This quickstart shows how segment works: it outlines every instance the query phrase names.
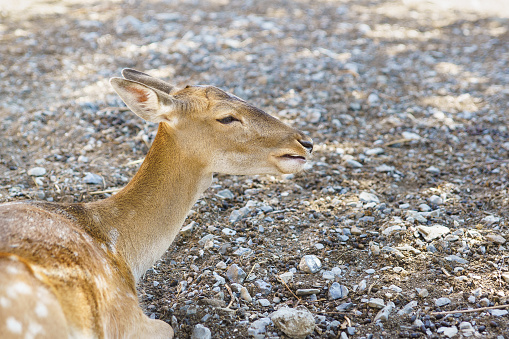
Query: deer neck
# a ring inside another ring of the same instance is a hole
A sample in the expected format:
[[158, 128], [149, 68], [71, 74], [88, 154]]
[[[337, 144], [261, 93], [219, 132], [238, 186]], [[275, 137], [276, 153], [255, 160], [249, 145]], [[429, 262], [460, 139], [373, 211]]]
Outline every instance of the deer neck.
[[88, 204], [92, 221], [103, 231], [106, 236], [108, 247], [114, 252], [119, 252], [130, 266], [136, 281], [163, 255], [178, 233], [188, 213], [201, 194], [209, 187], [212, 179], [212, 173], [206, 173], [206, 166], [197, 159], [182, 152], [177, 140], [173, 134], [171, 128], [164, 123], [160, 123], [157, 135], [144, 161], [136, 175], [126, 187], [115, 195], [105, 200]]

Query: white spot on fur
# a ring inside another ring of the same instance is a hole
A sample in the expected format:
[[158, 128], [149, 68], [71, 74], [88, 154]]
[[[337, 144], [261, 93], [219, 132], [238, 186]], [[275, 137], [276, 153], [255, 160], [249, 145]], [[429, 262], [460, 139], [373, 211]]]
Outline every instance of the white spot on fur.
[[40, 334], [44, 333], [44, 331], [43, 327], [39, 324], [35, 322], [31, 321], [28, 326], [28, 330], [25, 334], [25, 339], [31, 339], [35, 338]]
[[32, 293], [32, 289], [29, 285], [24, 282], [19, 281], [7, 287], [6, 291], [8, 296], [12, 296], [14, 297], [18, 295], [19, 294], [27, 295]]
[[116, 245], [119, 235], [119, 233], [117, 229], [113, 228], [108, 232], [108, 235], [110, 239], [110, 247], [111, 249], [115, 254], [116, 250]]
[[22, 323], [18, 321], [13, 317], [8, 317], [6, 320], [7, 328], [10, 332], [18, 334], [21, 334], [22, 330]]
[[19, 269], [17, 267], [13, 266], [8, 266], [6, 270], [8, 272], [6, 273], [13, 274], [17, 274], [19, 273]]
[[101, 220], [100, 216], [94, 213], [95, 214], [92, 214], [93, 221], [96, 223], [100, 223], [101, 221]]
[[40, 302], [38, 302], [35, 309], [35, 312], [38, 317], [43, 318], [47, 316], [48, 315], [48, 311], [47, 306]]
[[11, 307], [11, 302], [8, 298], [4, 297], [0, 297], [0, 306], [4, 307], [2, 308], [7, 308]]

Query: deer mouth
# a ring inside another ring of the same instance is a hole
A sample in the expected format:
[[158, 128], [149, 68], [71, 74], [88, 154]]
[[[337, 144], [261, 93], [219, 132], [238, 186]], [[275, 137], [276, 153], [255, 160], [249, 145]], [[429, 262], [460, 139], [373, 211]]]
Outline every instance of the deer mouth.
[[304, 156], [289, 154], [285, 154], [281, 156], [278, 157], [285, 160], [287, 159], [290, 160], [296, 160], [304, 162], [306, 162], [306, 158]]

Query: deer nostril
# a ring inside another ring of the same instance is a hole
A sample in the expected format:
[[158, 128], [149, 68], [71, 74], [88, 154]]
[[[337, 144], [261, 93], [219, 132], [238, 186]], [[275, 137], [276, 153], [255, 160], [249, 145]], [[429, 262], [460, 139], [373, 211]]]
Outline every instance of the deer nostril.
[[312, 141], [302, 140], [298, 140], [301, 145], [307, 149], [308, 149], [309, 152], [312, 152], [313, 148], [313, 144]]

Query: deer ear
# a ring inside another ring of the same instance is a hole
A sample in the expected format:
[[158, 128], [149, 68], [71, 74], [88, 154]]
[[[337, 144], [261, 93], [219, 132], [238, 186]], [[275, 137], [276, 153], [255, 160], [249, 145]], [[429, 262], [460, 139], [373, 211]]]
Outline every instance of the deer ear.
[[134, 81], [117, 78], [111, 78], [110, 84], [125, 103], [136, 115], [147, 121], [158, 123], [164, 121], [174, 125], [178, 116], [178, 101], [171, 96], [158, 90]]
[[122, 70], [122, 74], [125, 79], [138, 82], [145, 85], [159, 90], [169, 95], [175, 88], [175, 87], [168, 83], [164, 81], [151, 76], [147, 74], [133, 69], [126, 68]]

